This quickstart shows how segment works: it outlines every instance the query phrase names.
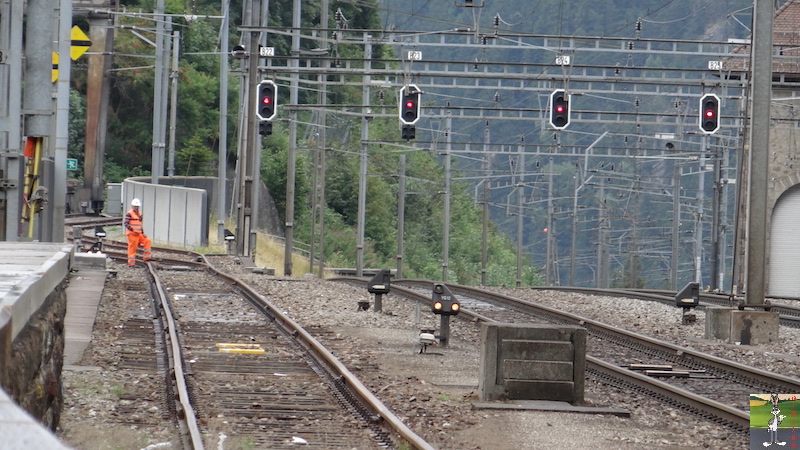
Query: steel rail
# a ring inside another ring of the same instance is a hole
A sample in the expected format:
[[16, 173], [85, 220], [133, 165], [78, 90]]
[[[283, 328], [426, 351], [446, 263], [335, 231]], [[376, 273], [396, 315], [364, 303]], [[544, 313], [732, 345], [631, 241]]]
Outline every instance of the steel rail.
[[388, 408], [354, 375], [326, 348], [301, 326], [283, 313], [279, 309], [246, 283], [231, 275], [217, 269], [203, 256], [209, 271], [220, 277], [225, 279], [237, 286], [247, 297], [263, 310], [275, 323], [297, 339], [318, 362], [326, 367], [357, 397], [358, 401], [370, 409], [376, 422], [381, 420], [385, 423], [413, 448], [423, 450], [433, 450], [433, 447], [409, 428]]
[[[587, 370], [596, 373], [604, 373], [622, 381], [647, 390], [657, 396], [668, 398], [696, 411], [711, 413], [718, 419], [731, 424], [740, 429], [749, 428], [749, 413], [737, 409], [672, 385], [605, 362], [586, 354]], [[800, 390], [800, 380], [760, 370], [710, 355], [705, 354], [624, 330], [620, 330], [592, 320], [539, 305], [534, 305], [529, 302], [489, 291], [452, 284], [447, 285], [455, 292], [471, 292], [466, 295], [506, 298], [515, 303], [519, 303], [555, 315], [561, 316], [581, 326], [597, 328], [623, 336], [646, 342], [678, 355], [688, 355], [702, 360], [712, 366], [743, 374], [749, 378], [753, 376], [767, 377], [771, 381], [791, 391]], [[391, 285], [394, 291], [423, 303], [429, 302], [431, 298], [416, 291], [397, 285], [403, 282], [414, 284], [432, 284], [426, 280], [397, 280]], [[495, 320], [462, 308], [461, 313], [473, 320], [494, 323]], [[330, 278], [329, 281], [341, 281], [364, 285], [366, 280], [348, 277]]]
[[[546, 287], [542, 286], [528, 288], [535, 290], [550, 290], [582, 293], [592, 295], [600, 295], [633, 298], [644, 300], [651, 300], [675, 306], [675, 297], [677, 291], [637, 289], [625, 289], [553, 286]], [[768, 308], [780, 314], [779, 318], [781, 325], [797, 328], [800, 327], [800, 308], [772, 303]], [[700, 304], [698, 308], [705, 308], [708, 304], [720, 306], [739, 307], [739, 303], [730, 296], [721, 294], [699, 292]], [[763, 311], [768, 309], [762, 305], [757, 305], [752, 309]]]
[[697, 411], [708, 411], [711, 407], [715, 416], [724, 421], [734, 424], [742, 430], [748, 429], [750, 425], [750, 417], [748, 413], [705, 397], [693, 393], [645, 375], [613, 365], [586, 354], [587, 371], [598, 373], [604, 373], [625, 382], [647, 390], [668, 400], [679, 397], [680, 403]]
[[[203, 439], [199, 429], [197, 418], [192, 406], [182, 364], [183, 360], [181, 348], [174, 319], [167, 294], [162, 285], [160, 279], [156, 273], [155, 265], [148, 263], [147, 268], [149, 272], [151, 282], [154, 287], [163, 310], [161, 316], [166, 320], [170, 343], [167, 347], [169, 358], [169, 365], [172, 372], [170, 377], [175, 384], [178, 392], [178, 400], [176, 404], [178, 421], [188, 434], [188, 445], [195, 450], [200, 450], [204, 449]], [[181, 437], [186, 441], [187, 435]]]
[[691, 358], [705, 365], [746, 378], [756, 377], [767, 380], [785, 392], [795, 392], [800, 391], [800, 379], [790, 377], [762, 370], [712, 355], [707, 354], [609, 325], [574, 314], [562, 311], [542, 305], [538, 305], [524, 300], [485, 290], [461, 285], [447, 284], [452, 291], [466, 293], [471, 296], [483, 296], [491, 298], [502, 298], [529, 309], [542, 312], [562, 318], [573, 323], [617, 338], [640, 341], [660, 351]]

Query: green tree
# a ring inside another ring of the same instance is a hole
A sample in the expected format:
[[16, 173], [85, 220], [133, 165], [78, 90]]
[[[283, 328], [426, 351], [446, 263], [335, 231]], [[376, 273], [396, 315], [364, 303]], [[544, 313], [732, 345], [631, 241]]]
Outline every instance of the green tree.
[[215, 157], [214, 153], [209, 150], [204, 142], [204, 139], [199, 135], [194, 135], [176, 154], [176, 175], [187, 176], [207, 176], [213, 174], [209, 164]]

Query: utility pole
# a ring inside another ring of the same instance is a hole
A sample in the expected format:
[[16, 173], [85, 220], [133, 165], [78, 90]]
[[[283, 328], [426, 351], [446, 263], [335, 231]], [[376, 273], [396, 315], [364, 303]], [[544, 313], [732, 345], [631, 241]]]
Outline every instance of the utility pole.
[[[367, 115], [367, 111], [370, 104], [370, 87], [371, 77], [365, 74], [365, 83], [362, 89], [362, 112], [361, 145], [359, 178], [357, 232], [357, 249], [356, 276], [361, 278], [362, 274], [364, 261], [365, 229], [366, 191], [367, 183], [367, 165], [369, 130], [369, 123], [371, 119]], [[369, 73], [371, 69], [372, 47], [371, 36], [364, 34], [365, 72]]]
[[301, 4], [300, 0], [293, 0], [293, 23], [290, 65], [290, 103], [292, 107], [290, 112], [289, 135], [289, 145], [287, 159], [286, 215], [285, 234], [284, 275], [289, 277], [293, 272], [293, 264], [292, 257], [293, 253], [294, 233], [295, 196], [297, 133], [297, 108], [299, 101], [298, 89], [299, 75], [296, 70], [299, 66], [300, 48]]
[[[260, 182], [259, 169], [256, 165], [256, 155], [260, 150], [260, 142], [257, 138], [257, 116], [255, 112], [255, 99], [258, 81], [258, 40], [259, 32], [250, 30], [249, 37], [246, 79], [244, 94], [244, 115], [246, 122], [245, 130], [246, 142], [242, 147], [241, 156], [239, 160], [238, 184], [237, 227], [237, 255], [249, 257], [256, 246], [254, 229], [257, 225], [254, 219], [254, 211], [257, 201], [254, 195], [254, 184]], [[260, 14], [260, 3], [253, 1], [247, 14], [247, 23], [254, 28], [258, 25]]]
[[750, 159], [747, 228], [746, 283], [745, 290], [747, 304], [763, 304], [765, 295], [766, 239], [767, 193], [768, 183], [770, 128], [770, 110], [772, 94], [772, 54], [774, 1], [756, 0], [754, 6], [752, 58], [752, 108], [749, 150]]
[[[52, 33], [54, 14], [54, 5], [48, 0], [28, 0], [25, 54], [25, 88], [23, 92], [24, 128], [26, 136], [25, 156], [27, 157], [26, 178], [26, 189], [23, 194], [28, 201], [34, 201], [40, 188], [48, 188], [41, 185], [39, 178], [42, 172], [41, 164], [47, 143], [45, 139], [52, 133], [51, 111], [52, 107]], [[36, 211], [38, 202], [23, 208], [23, 235], [30, 239], [34, 239], [35, 220], [40, 214]], [[13, 220], [16, 224], [20, 224], [20, 217], [15, 214]], [[19, 89], [18, 85], [11, 89]]]
[[165, 144], [163, 130], [165, 119], [162, 115], [163, 111], [162, 105], [165, 100], [163, 88], [164, 79], [163, 74], [165, 70], [164, 59], [165, 35], [165, 25], [164, 6], [165, 0], [157, 0], [155, 12], [156, 32], [154, 87], [153, 120], [151, 167], [151, 184], [157, 185], [159, 181], [158, 179], [163, 173], [163, 167]]
[[601, 177], [600, 182], [600, 197], [601, 209], [599, 233], [598, 256], [598, 288], [609, 288], [609, 233], [611, 216], [607, 209], [605, 194], [605, 178]]
[[227, 140], [228, 91], [228, 86], [229, 16], [229, 0], [221, 0], [221, 9], [222, 15], [220, 37], [220, 83], [219, 90], [220, 104], [218, 150], [218, 169], [217, 173], [218, 183], [217, 187], [218, 243], [224, 243], [225, 235], [224, 231], [227, 214], [226, 208], [227, 158], [228, 145]]
[[711, 268], [709, 278], [709, 286], [712, 291], [716, 290], [720, 287], [721, 281], [718, 281], [720, 253], [719, 243], [720, 235], [720, 209], [722, 188], [721, 171], [721, 157], [719, 148], [716, 146], [713, 157], [713, 188], [712, 211], [711, 239], [710, 262]]
[[444, 156], [445, 173], [444, 174], [444, 222], [442, 250], [443, 254], [442, 273], [442, 281], [447, 283], [449, 268], [449, 247], [450, 229], [451, 213], [450, 209], [451, 205], [451, 175], [452, 128], [452, 119], [449, 108], [446, 112], [446, 144]]
[[15, 242], [19, 240], [19, 214], [21, 206], [21, 195], [22, 187], [19, 182], [23, 164], [21, 156], [21, 130], [19, 122], [21, 116], [22, 94], [19, 87], [23, 85], [22, 78], [23, 66], [24, 4], [23, 0], [11, 0], [0, 3], [0, 46], [9, 50], [5, 64], [0, 64], [0, 89], [5, 94], [0, 100], [0, 148], [8, 149], [0, 154], [0, 169], [5, 170], [7, 178], [18, 181], [4, 188], [4, 201], [0, 203], [2, 210], [0, 217], [0, 235], [4, 241]]
[[171, 82], [170, 95], [169, 143], [168, 166], [168, 177], [175, 177], [175, 153], [176, 149], [177, 105], [179, 58], [180, 31], [173, 31], [172, 36], [172, 42], [173, 46], [172, 55], [172, 65], [170, 75]]
[[680, 176], [681, 166], [676, 159], [673, 166], [673, 208], [672, 231], [672, 245], [670, 263], [670, 285], [671, 289], [679, 290], [678, 283], [678, 270], [680, 234]]
[[399, 157], [399, 166], [398, 170], [399, 174], [398, 199], [398, 220], [397, 243], [397, 266], [396, 277], [399, 279], [403, 277], [403, 263], [402, 263], [404, 251], [404, 227], [406, 184], [406, 155], [402, 153]]
[[321, 45], [325, 45], [326, 55], [322, 62], [321, 73], [317, 76], [318, 90], [317, 103], [321, 106], [317, 113], [317, 148], [314, 154], [314, 168], [313, 185], [311, 246], [309, 257], [310, 270], [312, 274], [315, 261], [315, 245], [318, 240], [319, 252], [317, 258], [319, 262], [319, 277], [324, 279], [325, 254], [324, 250], [325, 236], [324, 230], [326, 205], [325, 187], [326, 169], [326, 155], [327, 141], [326, 137], [327, 125], [327, 73], [330, 67], [330, 60], [327, 56], [327, 46], [326, 41], [328, 37], [329, 7], [329, 0], [322, 0], [320, 16], [320, 30]]
[[576, 163], [574, 174], [574, 191], [573, 204], [571, 245], [570, 256], [570, 263], [569, 286], [575, 286], [575, 270], [576, 250], [577, 230], [578, 220], [577, 216], [578, 206], [578, 194], [579, 190], [583, 185], [581, 182], [579, 185], [579, 178], [580, 172], [578, 163]]
[[703, 263], [703, 232], [705, 189], [705, 163], [706, 159], [705, 156], [707, 149], [707, 135], [702, 135], [702, 143], [701, 158], [699, 159], [698, 182], [698, 188], [696, 196], [697, 202], [697, 207], [694, 261], [695, 259], [695, 276], [694, 281], [698, 282], [701, 288], [703, 287], [702, 273]]
[[520, 155], [518, 167], [519, 177], [518, 184], [515, 188], [517, 191], [517, 200], [518, 204], [517, 213], [517, 243], [516, 276], [516, 287], [521, 287], [522, 269], [523, 239], [523, 227], [525, 187], [524, 182], [524, 174], [526, 169], [524, 148], [522, 144], [518, 144], [518, 150]]
[[71, 68], [71, 59], [70, 55], [72, 20], [72, 0], [60, 0], [58, 34], [59, 71], [56, 90], [57, 94], [56, 98], [55, 135], [53, 150], [53, 185], [48, 200], [47, 212], [50, 218], [44, 220], [48, 227], [46, 233], [42, 236], [42, 240], [50, 242], [64, 242], [64, 224], [66, 200], [66, 181], [67, 177], [66, 162], [68, 149], [69, 107]]
[[88, 61], [87, 82], [85, 145], [83, 170], [84, 174], [83, 185], [79, 193], [79, 197], [81, 204], [80, 211], [86, 213], [92, 211], [98, 213], [103, 210], [104, 202], [103, 165], [106, 148], [108, 108], [111, 88], [108, 73], [112, 67], [112, 58], [114, 39], [113, 18], [111, 14], [103, 15], [99, 12], [88, 15], [90, 37], [92, 44], [87, 57]]
[[487, 121], [487, 125], [484, 130], [484, 144], [483, 148], [484, 154], [482, 161], [482, 171], [487, 177], [482, 181], [483, 199], [482, 226], [482, 243], [481, 266], [481, 285], [486, 287], [487, 283], [488, 242], [488, 233], [489, 211], [488, 204], [489, 176], [489, 153], [488, 153], [490, 141], [490, 129]]
[[551, 247], [552, 247], [553, 221], [553, 203], [552, 205], [553, 197], [553, 159], [552, 155], [549, 159], [548, 173], [549, 171], [548, 181], [547, 218], [546, 241], [546, 262], [545, 266], [546, 274], [546, 278], [545, 285], [552, 286], [552, 280], [551, 271], [553, 270], [551, 262], [552, 256]]

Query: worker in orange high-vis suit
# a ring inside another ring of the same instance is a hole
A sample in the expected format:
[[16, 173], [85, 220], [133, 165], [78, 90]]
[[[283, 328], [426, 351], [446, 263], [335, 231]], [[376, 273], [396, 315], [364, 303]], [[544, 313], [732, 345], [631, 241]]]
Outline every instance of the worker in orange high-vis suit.
[[143, 230], [142, 213], [140, 212], [141, 202], [138, 198], [134, 198], [131, 202], [131, 208], [126, 214], [124, 220], [124, 224], [126, 231], [126, 235], [128, 239], [128, 267], [134, 267], [136, 255], [139, 247], [143, 247], [143, 260], [146, 261], [150, 260], [152, 256], [151, 251], [151, 240], [145, 234]]

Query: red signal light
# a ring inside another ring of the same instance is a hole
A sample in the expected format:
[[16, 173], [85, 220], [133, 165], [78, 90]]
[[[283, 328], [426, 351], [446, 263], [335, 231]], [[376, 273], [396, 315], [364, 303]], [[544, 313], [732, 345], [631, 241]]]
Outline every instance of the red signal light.
[[256, 110], [256, 114], [259, 120], [264, 121], [270, 121], [276, 116], [277, 94], [278, 87], [273, 80], [263, 80], [258, 84], [257, 93], [257, 100], [258, 104]]
[[711, 93], [703, 96], [700, 100], [699, 117], [698, 116], [700, 129], [703, 133], [710, 134], [717, 132], [720, 127], [720, 99], [715, 94]]
[[569, 125], [570, 119], [570, 96], [564, 89], [555, 89], [550, 95], [550, 106], [551, 108], [549, 118], [550, 125], [556, 129], [564, 129]]
[[401, 88], [400, 92], [399, 113], [400, 122], [404, 125], [414, 125], [420, 118], [421, 92], [416, 85], [408, 85]]

